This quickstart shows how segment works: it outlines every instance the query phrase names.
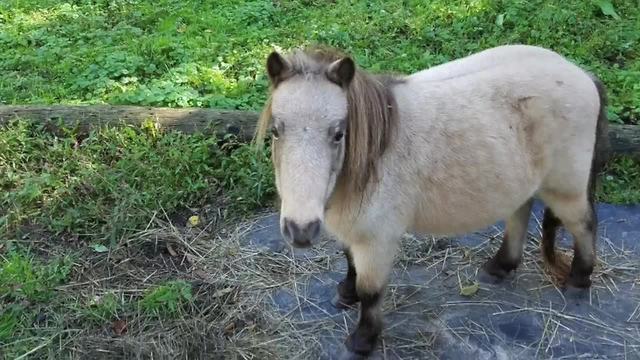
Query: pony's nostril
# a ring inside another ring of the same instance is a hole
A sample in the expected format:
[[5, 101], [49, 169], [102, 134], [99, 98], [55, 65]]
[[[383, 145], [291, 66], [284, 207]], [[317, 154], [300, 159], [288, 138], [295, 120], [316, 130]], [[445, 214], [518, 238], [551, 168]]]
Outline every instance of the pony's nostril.
[[285, 239], [290, 239], [291, 237], [291, 235], [287, 222], [285, 222], [283, 227], [282, 228], [282, 234]]
[[309, 240], [313, 239], [317, 237], [320, 231], [320, 220], [316, 220], [309, 223], [306, 228], [305, 231], [306, 238], [310, 239]]
[[284, 223], [283, 234], [286, 238], [290, 240], [294, 240], [299, 237], [299, 228], [296, 223], [286, 218], [285, 217]]

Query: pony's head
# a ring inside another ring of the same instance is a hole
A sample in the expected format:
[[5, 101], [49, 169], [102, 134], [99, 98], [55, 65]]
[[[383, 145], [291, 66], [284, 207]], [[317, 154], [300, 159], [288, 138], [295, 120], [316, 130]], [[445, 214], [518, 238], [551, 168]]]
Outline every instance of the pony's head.
[[271, 85], [271, 95], [260, 119], [256, 136], [258, 142], [263, 140], [270, 126], [272, 139], [272, 159], [275, 171], [276, 188], [281, 199], [280, 224], [283, 237], [299, 248], [310, 246], [319, 233], [328, 203], [338, 186], [342, 186], [345, 194], [362, 194], [367, 184], [374, 173], [376, 161], [387, 145], [392, 124], [393, 98], [383, 82], [358, 70], [353, 60], [332, 50], [313, 50], [295, 52], [286, 57], [274, 52], [269, 55], [266, 66]]

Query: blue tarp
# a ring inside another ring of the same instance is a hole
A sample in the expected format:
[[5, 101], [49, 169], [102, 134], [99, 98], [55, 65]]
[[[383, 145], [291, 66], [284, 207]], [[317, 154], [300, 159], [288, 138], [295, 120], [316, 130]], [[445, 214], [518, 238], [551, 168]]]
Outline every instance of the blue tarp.
[[[399, 303], [385, 307], [384, 343], [375, 357], [384, 351], [386, 358], [496, 359], [574, 358], [640, 359], [640, 206], [619, 206], [599, 204], [597, 208], [599, 227], [598, 255], [602, 262], [590, 292], [582, 297], [567, 296], [547, 279], [540, 268], [515, 273], [512, 277], [498, 284], [480, 283], [480, 289], [475, 295], [467, 297], [460, 294], [461, 272], [465, 281], [474, 281], [480, 261], [460, 262], [458, 258], [443, 259], [438, 265], [407, 263], [395, 267], [388, 290]], [[336, 283], [344, 276], [345, 260], [337, 256], [330, 272], [301, 276], [295, 290], [290, 288], [275, 289], [272, 296], [274, 308], [299, 323], [301, 328], [313, 323], [313, 319], [335, 321], [335, 326], [324, 327], [318, 335], [322, 340], [316, 357], [323, 359], [335, 359], [343, 349], [345, 321], [352, 330], [357, 319], [357, 309], [337, 310], [329, 303], [335, 292]], [[487, 259], [499, 245], [503, 223], [499, 223], [487, 229], [445, 241], [443, 246], [454, 252], [464, 249], [481, 259]], [[274, 214], [262, 219], [246, 237], [247, 244], [275, 252], [290, 251], [281, 238], [278, 228], [278, 215]], [[529, 230], [538, 239], [542, 206], [536, 202]], [[536, 262], [540, 252], [530, 244], [525, 261]], [[557, 245], [571, 249], [571, 240], [563, 230]], [[295, 256], [304, 261], [306, 252], [295, 250]]]

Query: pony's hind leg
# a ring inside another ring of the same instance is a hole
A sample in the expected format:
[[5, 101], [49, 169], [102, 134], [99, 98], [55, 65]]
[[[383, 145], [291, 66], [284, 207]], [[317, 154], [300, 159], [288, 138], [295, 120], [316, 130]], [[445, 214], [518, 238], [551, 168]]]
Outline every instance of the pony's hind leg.
[[541, 231], [542, 235], [540, 243], [542, 255], [545, 262], [550, 268], [552, 275], [556, 278], [563, 280], [567, 278], [570, 271], [569, 263], [565, 262], [563, 257], [557, 256], [555, 249], [555, 243], [557, 230], [562, 224], [560, 219], [553, 213], [552, 209], [546, 206], [544, 212]]
[[356, 289], [356, 271], [351, 252], [349, 248], [345, 248], [343, 251], [347, 260], [347, 273], [344, 279], [337, 285], [337, 292], [331, 303], [336, 307], [341, 309], [346, 308], [355, 304], [359, 301], [358, 295]]
[[597, 216], [593, 207], [591, 205], [584, 215], [584, 218], [576, 224], [571, 231], [574, 236], [574, 256], [572, 262], [567, 285], [579, 288], [589, 288], [592, 282], [590, 278], [595, 266], [596, 258]]
[[505, 278], [512, 270], [516, 269], [521, 260], [527, 235], [527, 229], [531, 211], [533, 200], [530, 199], [522, 205], [507, 219], [503, 239], [501, 246], [494, 256], [484, 264], [484, 270], [493, 277], [492, 280], [499, 280]]
[[[593, 205], [593, 201], [588, 198], [586, 193], [578, 195], [559, 194], [551, 192], [541, 192], [541, 198], [561, 221], [565, 228], [572, 234], [574, 241], [574, 254], [569, 273], [566, 279], [565, 285], [569, 287], [580, 288], [587, 288], [591, 286], [591, 281], [590, 277], [594, 269], [596, 258], [596, 249], [595, 249], [597, 225], [597, 219]], [[549, 249], [542, 249], [547, 252], [553, 251]], [[559, 260], [556, 257], [555, 262]], [[558, 266], [562, 264], [554, 264]]]

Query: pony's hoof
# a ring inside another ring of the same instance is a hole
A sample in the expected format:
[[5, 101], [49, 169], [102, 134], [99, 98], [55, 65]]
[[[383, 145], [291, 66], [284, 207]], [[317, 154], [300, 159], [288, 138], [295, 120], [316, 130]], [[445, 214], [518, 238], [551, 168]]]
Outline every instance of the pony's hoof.
[[339, 294], [335, 294], [335, 295], [331, 301], [331, 304], [335, 307], [339, 309], [346, 309], [351, 308], [358, 302], [358, 298], [351, 298], [343, 297]]
[[478, 281], [487, 284], [495, 285], [502, 282], [512, 274], [512, 271], [505, 270], [504, 268], [499, 266], [491, 259], [484, 264], [480, 269], [478, 273]]
[[358, 328], [356, 331], [348, 336], [345, 342], [345, 345], [348, 351], [356, 355], [362, 356], [362, 358], [368, 358], [374, 351], [377, 345], [378, 333], [370, 329], [362, 330], [362, 328]]
[[349, 350], [345, 349], [341, 354], [339, 358], [339, 360], [361, 360], [368, 359], [368, 356], [364, 355], [358, 354]]
[[566, 282], [566, 286], [567, 288], [571, 287], [581, 289], [587, 289], [591, 287], [592, 282], [589, 276], [580, 276], [570, 275]]
[[566, 282], [563, 291], [564, 296], [569, 299], [578, 301], [588, 299], [590, 292], [591, 281], [588, 277], [584, 278], [580, 278], [570, 277]]
[[478, 277], [477, 275], [478, 282], [491, 285], [495, 285], [501, 283], [504, 279], [505, 278], [494, 275], [490, 273], [485, 269], [481, 268], [478, 273]]
[[563, 294], [565, 298], [574, 301], [580, 301], [587, 300], [589, 297], [589, 289], [587, 288], [580, 288], [572, 286], [568, 286], [563, 290]]

